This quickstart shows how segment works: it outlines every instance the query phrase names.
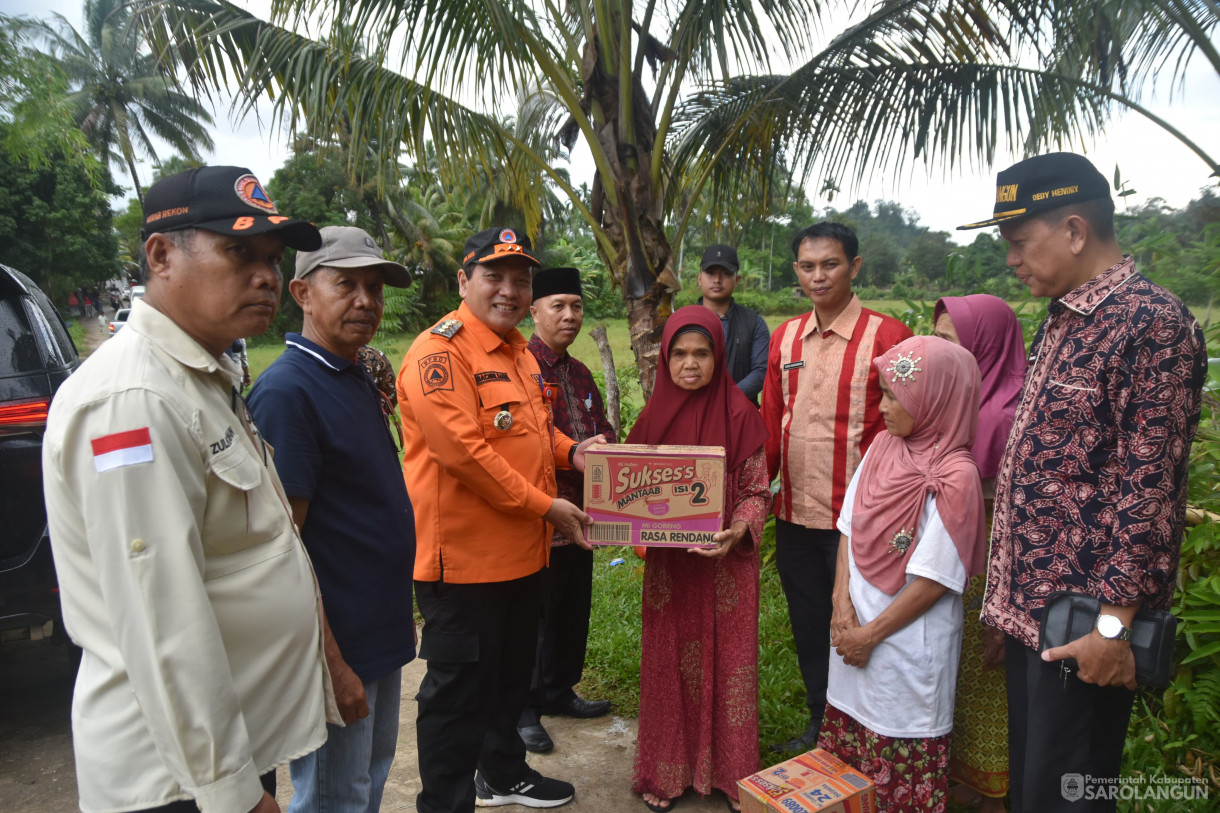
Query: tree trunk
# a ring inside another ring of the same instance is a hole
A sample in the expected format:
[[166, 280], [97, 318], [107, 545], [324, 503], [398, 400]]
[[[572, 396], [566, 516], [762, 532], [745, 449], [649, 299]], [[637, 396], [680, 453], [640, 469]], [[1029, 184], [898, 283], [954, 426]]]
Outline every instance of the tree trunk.
[[619, 100], [620, 81], [625, 79], [613, 73], [602, 60], [597, 36], [587, 42], [583, 66], [585, 93], [600, 145], [610, 164], [610, 179], [596, 173], [591, 194], [591, 211], [617, 251], [610, 257], [599, 242], [598, 252], [620, 289], [627, 309], [630, 335], [642, 391], [646, 400], [651, 396], [659, 354], [659, 341], [664, 322], [670, 311], [671, 291], [678, 287], [672, 266], [672, 251], [664, 232], [663, 215], [663, 191], [654, 188], [649, 175], [656, 130], [648, 98], [641, 83], [630, 76], [632, 108], [629, 125], [622, 121]]
[[125, 156], [133, 181], [134, 190], [137, 196], [138, 201], [142, 210], [143, 206], [143, 196], [133, 155], [125, 152]]
[[602, 363], [606, 390], [605, 395], [605, 402], [608, 418], [614, 430], [616, 438], [619, 442], [623, 441], [621, 417], [621, 394], [611, 346], [608, 340], [606, 326], [600, 325], [591, 331], [591, 336], [598, 347]]

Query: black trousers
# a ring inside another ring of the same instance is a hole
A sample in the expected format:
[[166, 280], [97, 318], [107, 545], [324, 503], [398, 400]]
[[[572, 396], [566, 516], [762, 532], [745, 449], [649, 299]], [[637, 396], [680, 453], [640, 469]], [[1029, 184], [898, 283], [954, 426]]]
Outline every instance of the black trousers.
[[417, 743], [422, 789], [416, 800], [418, 813], [469, 813], [475, 806], [473, 779], [476, 769], [494, 789], [508, 789], [520, 781], [527, 771], [524, 745], [517, 731], [517, 721], [527, 699], [536, 648], [540, 605], [540, 573], [511, 581], [477, 584], [456, 584], [415, 581], [416, 600], [425, 621], [419, 656], [427, 661], [427, 670], [417, 695]]
[[815, 529], [776, 519], [776, 564], [787, 603], [800, 669], [806, 690], [806, 698], [811, 720], [820, 720], [825, 710], [830, 651], [829, 642], [833, 590], [840, 532], [836, 529]]
[[1038, 652], [1006, 635], [1006, 670], [1009, 716], [1009, 756], [1010, 790], [1013, 813], [1097, 813], [1116, 810], [1117, 800], [1092, 798], [1105, 783], [1091, 782], [1086, 777], [1115, 779], [1120, 776], [1125, 738], [1133, 706], [1134, 692], [1121, 687], [1105, 687], [1084, 683], [1073, 674], [1065, 676], [1059, 663], [1043, 663]]
[[[156, 807], [147, 809], [142, 813], [198, 813], [199, 808], [195, 802], [190, 800], [180, 800]], [[277, 782], [275, 770], [271, 770], [260, 776], [260, 782], [267, 793], [274, 797], [276, 793]]]
[[531, 683], [528, 703], [520, 718], [520, 726], [536, 724], [543, 708], [569, 693], [582, 677], [587, 646], [592, 592], [593, 553], [574, 544], [552, 547], [549, 566], [542, 571], [541, 618], [538, 629], [538, 651]]

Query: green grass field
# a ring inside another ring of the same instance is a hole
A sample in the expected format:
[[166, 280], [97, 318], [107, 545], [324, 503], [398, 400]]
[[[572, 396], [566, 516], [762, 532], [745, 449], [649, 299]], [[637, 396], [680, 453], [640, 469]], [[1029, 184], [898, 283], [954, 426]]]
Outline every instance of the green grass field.
[[[644, 564], [629, 547], [605, 547], [594, 552], [593, 601], [585, 674], [579, 691], [586, 697], [611, 699], [618, 714], [634, 716], [638, 710], [641, 626], [640, 607]], [[760, 546], [761, 555], [759, 633], [759, 716], [760, 755], [765, 765], [779, 761], [777, 755], [767, 750], [767, 743], [788, 739], [804, 730], [808, 723], [805, 696], [788, 619], [787, 608], [774, 562], [774, 519], [768, 519]], [[624, 559], [620, 565], [610, 565], [615, 559]]]

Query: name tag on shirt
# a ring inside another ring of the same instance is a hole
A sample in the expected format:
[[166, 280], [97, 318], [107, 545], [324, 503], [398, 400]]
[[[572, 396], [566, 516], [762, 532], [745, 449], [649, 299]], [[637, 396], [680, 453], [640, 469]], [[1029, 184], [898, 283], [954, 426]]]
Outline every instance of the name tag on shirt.
[[782, 369], [786, 371], [794, 369], [803, 368], [805, 365], [805, 360], [787, 363], [782, 366]]

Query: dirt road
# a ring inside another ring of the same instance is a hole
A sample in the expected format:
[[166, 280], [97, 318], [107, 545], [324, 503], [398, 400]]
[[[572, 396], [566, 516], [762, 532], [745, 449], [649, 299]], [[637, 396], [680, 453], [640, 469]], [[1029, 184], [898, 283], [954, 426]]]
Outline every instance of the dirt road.
[[[72, 813], [78, 809], [70, 733], [69, 709], [76, 664], [66, 647], [44, 642], [17, 642], [0, 647], [0, 811], [7, 813]], [[543, 719], [557, 746], [552, 754], [530, 757], [530, 764], [541, 773], [571, 781], [577, 788], [576, 800], [563, 810], [609, 813], [640, 813], [646, 809], [630, 789], [637, 721], [612, 715], [591, 721], [551, 717]], [[414, 798], [419, 789], [414, 727], [415, 709], [414, 696], [424, 671], [424, 662], [416, 660], [404, 670], [398, 753], [388, 780], [382, 811], [415, 811]], [[717, 794], [704, 799], [688, 795], [679, 808], [688, 813], [724, 812], [727, 808], [723, 796]], [[278, 800], [286, 807], [292, 792], [286, 769], [280, 769]]]

